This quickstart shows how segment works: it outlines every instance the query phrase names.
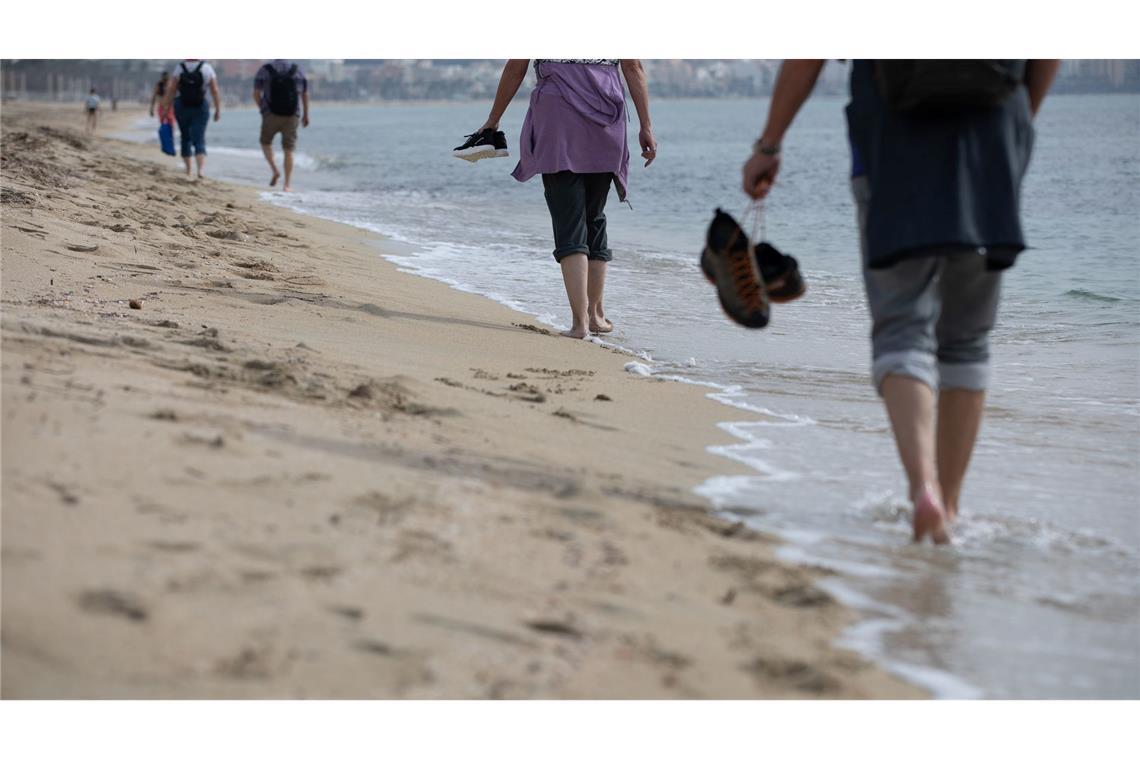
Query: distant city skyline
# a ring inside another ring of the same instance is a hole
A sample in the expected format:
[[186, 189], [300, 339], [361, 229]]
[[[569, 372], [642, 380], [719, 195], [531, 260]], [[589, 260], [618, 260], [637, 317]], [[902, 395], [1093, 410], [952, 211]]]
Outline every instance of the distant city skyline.
[[[494, 97], [503, 59], [303, 59], [299, 60], [308, 75], [314, 100], [378, 101], [431, 100], [485, 100]], [[85, 95], [92, 86], [106, 97], [127, 102], [148, 102], [159, 72], [173, 69], [177, 61], [136, 59], [60, 60], [25, 59], [0, 61], [0, 85], [4, 99], [21, 98], [72, 100]], [[652, 97], [753, 97], [769, 95], [781, 60], [777, 59], [648, 59], [644, 61]], [[1054, 92], [1140, 92], [1140, 61], [1132, 59], [1076, 59], [1063, 61]], [[254, 75], [264, 61], [252, 59], [213, 59], [225, 100], [231, 104], [247, 100]], [[847, 62], [827, 65], [816, 92], [837, 95], [846, 93]]]

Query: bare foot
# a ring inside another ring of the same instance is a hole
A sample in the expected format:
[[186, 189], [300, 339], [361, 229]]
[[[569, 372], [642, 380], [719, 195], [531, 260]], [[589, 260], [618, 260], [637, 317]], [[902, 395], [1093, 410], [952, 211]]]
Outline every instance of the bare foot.
[[945, 506], [946, 519], [948, 524], [952, 524], [957, 521], [958, 513], [957, 505], [948, 503]]
[[603, 317], [591, 319], [590, 326], [590, 331], [596, 333], [609, 333], [613, 331], [613, 324]]
[[573, 329], [561, 331], [559, 335], [570, 338], [579, 339], [584, 339], [589, 335], [589, 331], [581, 328], [571, 328]]
[[930, 485], [926, 485], [912, 497], [914, 508], [914, 542], [921, 543], [929, 532], [934, 544], [942, 545], [950, 543], [950, 535], [947, 528], [948, 522], [947, 516], [939, 498]]
[[270, 187], [274, 187], [279, 179], [281, 174], [275, 170], [269, 184]]
[[284, 192], [291, 192], [291, 186], [286, 184], [282, 188]]

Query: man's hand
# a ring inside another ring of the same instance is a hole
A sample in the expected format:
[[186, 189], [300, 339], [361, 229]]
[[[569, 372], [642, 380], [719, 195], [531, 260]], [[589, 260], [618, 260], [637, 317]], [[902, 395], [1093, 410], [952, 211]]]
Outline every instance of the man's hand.
[[305, 113], [302, 118], [302, 127], [308, 127], [310, 122], [309, 115]]
[[774, 183], [780, 167], [780, 155], [768, 155], [761, 153], [755, 153], [743, 166], [743, 189], [746, 194], [755, 200], [763, 199], [768, 193]]
[[643, 126], [639, 132], [639, 142], [641, 149], [641, 157], [647, 160], [643, 166], [647, 167], [655, 160], [657, 152], [657, 144], [652, 132], [651, 127]]
[[220, 120], [221, 113], [220, 109], [216, 109], [214, 113], [213, 120], [215, 122], [221, 121]]
[[[760, 144], [770, 146], [779, 146], [792, 121], [813, 88], [825, 62], [821, 59], [784, 60], [781, 66], [773, 91], [766, 125], [761, 134]], [[767, 195], [775, 181], [780, 167], [779, 154], [773, 155], [757, 152], [743, 165], [743, 190], [751, 198], [758, 201]]]

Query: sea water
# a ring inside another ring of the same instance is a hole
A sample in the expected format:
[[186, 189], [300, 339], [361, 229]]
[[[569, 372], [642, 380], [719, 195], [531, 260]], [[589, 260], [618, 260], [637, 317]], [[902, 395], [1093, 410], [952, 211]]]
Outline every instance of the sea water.
[[[766, 233], [775, 246], [799, 259], [809, 288], [802, 301], [776, 306], [768, 329], [748, 331], [727, 321], [697, 266], [705, 229], [717, 205], [737, 215], [748, 206], [740, 188], [740, 168], [767, 112], [767, 100], [658, 100], [651, 104], [659, 158], [648, 170], [636, 159], [637, 120], [631, 123], [630, 209], [611, 196], [607, 212], [614, 259], [608, 278], [605, 309], [618, 328], [608, 340], [637, 354], [641, 373], [709, 384], [711, 395], [725, 403], [723, 429], [737, 441], [712, 450], [751, 467], [751, 475], [716, 477], [695, 486], [718, 510], [785, 538], [784, 558], [835, 570], [823, 587], [866, 614], [840, 641], [940, 696], [1039, 698], [1140, 697], [1140, 142], [1140, 95], [1050, 97], [1037, 120], [1037, 142], [1024, 193], [1024, 221], [1031, 248], [1003, 278], [1003, 301], [992, 341], [994, 371], [985, 419], [962, 498], [962, 517], [951, 549], [911, 545], [905, 481], [883, 409], [869, 381], [869, 319], [862, 292], [842, 98], [809, 99], [786, 140], [781, 175], [765, 209]], [[568, 315], [540, 181], [521, 184], [509, 177], [516, 158], [467, 163], [448, 154], [484, 121], [489, 103], [325, 107], [316, 102], [311, 127], [301, 130], [294, 194], [267, 191], [266, 198], [299, 211], [358, 225], [400, 242], [399, 267], [489, 297], [559, 328], [568, 325]], [[228, 111], [208, 129], [211, 175], [264, 186], [269, 174], [257, 144], [259, 116], [254, 111]], [[503, 119], [514, 156], [526, 103], [519, 99]]]

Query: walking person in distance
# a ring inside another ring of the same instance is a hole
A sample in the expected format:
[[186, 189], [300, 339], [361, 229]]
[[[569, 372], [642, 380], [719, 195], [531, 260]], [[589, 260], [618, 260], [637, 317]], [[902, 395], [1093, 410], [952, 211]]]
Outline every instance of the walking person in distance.
[[187, 59], [178, 64], [167, 91], [164, 105], [173, 105], [173, 112], [179, 128], [181, 144], [181, 155], [185, 164], [187, 178], [192, 176], [192, 157], [196, 163], [198, 179], [204, 177], [204, 168], [207, 154], [205, 136], [210, 117], [210, 99], [214, 106], [213, 121], [219, 121], [221, 116], [221, 98], [216, 74], [210, 63], [197, 59]]
[[[572, 316], [571, 326], [562, 335], [582, 339], [593, 333], [611, 333], [613, 326], [606, 316], [603, 300], [607, 267], [613, 256], [608, 242], [605, 206], [611, 183], [616, 187], [620, 202], [627, 200], [629, 153], [626, 135], [627, 114], [622, 79], [623, 74], [640, 122], [639, 143], [646, 167], [656, 159], [657, 146], [650, 119], [647, 83], [643, 67], [638, 59], [537, 59], [534, 68], [537, 78], [520, 136], [520, 159], [511, 176], [522, 183], [540, 174], [553, 228], [554, 245], [553, 256], [560, 266]], [[478, 149], [477, 141], [488, 143], [488, 150], [496, 153], [495, 139], [501, 117], [524, 80], [530, 64], [528, 59], [512, 59], [505, 64], [490, 114], [483, 126], [458, 151]]]
[[282, 189], [286, 192], [291, 191], [294, 159], [299, 127], [308, 127], [310, 114], [308, 82], [299, 65], [282, 59], [277, 59], [260, 67], [255, 78], [253, 97], [261, 113], [260, 144], [272, 172], [269, 186], [275, 186], [281, 176], [274, 157], [273, 139], [280, 132], [283, 152], [284, 182]]

